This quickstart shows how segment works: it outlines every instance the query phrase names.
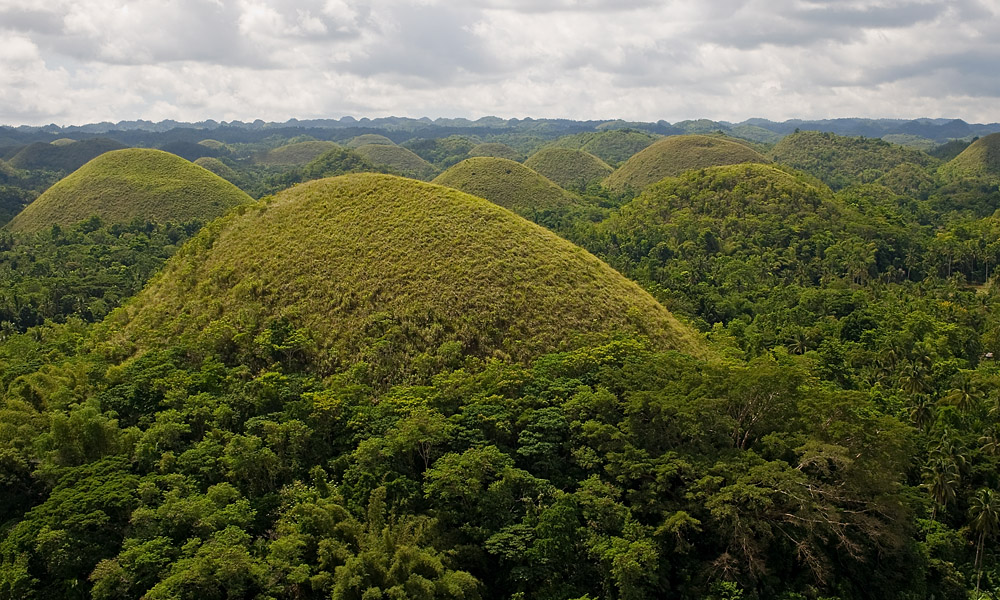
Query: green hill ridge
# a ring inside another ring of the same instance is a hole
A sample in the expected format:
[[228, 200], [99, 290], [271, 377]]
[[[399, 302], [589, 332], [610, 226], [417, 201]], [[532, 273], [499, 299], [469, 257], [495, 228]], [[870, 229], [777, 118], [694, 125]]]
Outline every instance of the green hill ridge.
[[991, 179], [1000, 178], [1000, 133], [995, 133], [983, 137], [977, 140], [970, 145], [956, 157], [941, 167], [938, 172], [947, 178], [980, 177]]
[[272, 149], [258, 159], [258, 163], [270, 166], [304, 166], [319, 156], [339, 146], [333, 142], [327, 141], [303, 141], [282, 146]]
[[582, 337], [628, 331], [643, 333], [659, 346], [700, 354], [703, 348], [695, 335], [645, 292], [583, 249], [484, 200], [444, 187], [389, 175], [355, 174], [309, 182], [279, 193], [272, 203], [232, 214], [209, 225], [169, 261], [160, 276], [124, 308], [111, 315], [99, 335], [112, 348], [127, 347], [134, 352], [180, 342], [191, 347], [232, 348], [273, 331], [275, 321], [306, 331], [314, 347], [312, 367], [329, 374], [363, 360], [384, 384], [405, 380], [418, 357], [431, 355], [458, 342], [465, 353], [483, 357], [497, 356], [525, 360], [556, 348], [571, 347]]
[[433, 183], [450, 187], [491, 201], [520, 215], [533, 220], [542, 213], [567, 209], [580, 203], [576, 197], [542, 175], [522, 164], [508, 159], [489, 157], [473, 157], [456, 164], [434, 179]]
[[592, 183], [599, 182], [605, 178], [613, 172], [613, 168], [598, 157], [579, 149], [545, 147], [530, 156], [523, 164], [541, 174], [565, 189], [584, 190]]
[[718, 137], [698, 135], [678, 135], [661, 139], [638, 153], [627, 161], [604, 180], [604, 185], [620, 194], [628, 191], [639, 192], [648, 186], [667, 177], [676, 176], [688, 170], [744, 163], [768, 163], [768, 159], [746, 145]]
[[385, 166], [390, 170], [399, 174], [417, 179], [426, 180], [431, 178], [436, 174], [437, 170], [434, 166], [410, 150], [401, 146], [380, 144], [367, 144], [354, 148], [354, 152], [361, 156], [376, 166]]
[[9, 159], [10, 165], [15, 168], [29, 170], [48, 170], [70, 172], [75, 170], [94, 158], [106, 152], [125, 148], [126, 146], [116, 141], [103, 138], [96, 138], [63, 145], [56, 145], [40, 142], [31, 144], [22, 149]]
[[388, 137], [378, 134], [363, 134], [350, 139], [343, 144], [343, 146], [350, 149], [355, 149], [361, 146], [373, 144], [384, 145], [395, 145], [395, 143]]
[[656, 141], [660, 137], [649, 133], [632, 129], [618, 129], [598, 132], [589, 132], [563, 137], [550, 144], [551, 147], [579, 149], [594, 155], [612, 166], [619, 165]]
[[489, 142], [476, 145], [468, 153], [468, 157], [491, 157], [504, 158], [520, 162], [523, 158], [520, 152], [506, 144], [498, 142]]
[[214, 219], [236, 205], [253, 202], [249, 196], [221, 177], [180, 157], [159, 150], [134, 148], [108, 152], [92, 160], [48, 189], [10, 222], [9, 229], [16, 231], [35, 231], [55, 225], [71, 225], [96, 215], [107, 223], [127, 223], [137, 218], [158, 222]]
[[909, 163], [924, 167], [937, 163], [935, 159], [923, 152], [890, 143], [877, 138], [850, 137], [812, 131], [801, 131], [787, 136], [774, 146], [770, 156], [774, 161], [814, 175], [835, 190], [859, 183], [870, 183], [885, 175], [900, 164]]

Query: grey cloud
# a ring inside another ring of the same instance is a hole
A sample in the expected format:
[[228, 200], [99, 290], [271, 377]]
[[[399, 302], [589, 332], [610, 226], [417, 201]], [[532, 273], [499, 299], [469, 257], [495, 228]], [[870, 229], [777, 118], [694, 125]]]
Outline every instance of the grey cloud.
[[16, 31], [48, 35], [58, 34], [64, 29], [61, 17], [49, 11], [18, 8], [14, 7], [0, 8], [0, 28]]

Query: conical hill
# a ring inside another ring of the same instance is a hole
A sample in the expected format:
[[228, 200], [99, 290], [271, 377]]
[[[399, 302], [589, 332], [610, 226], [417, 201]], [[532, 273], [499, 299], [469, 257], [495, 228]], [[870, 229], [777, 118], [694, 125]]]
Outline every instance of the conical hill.
[[15, 231], [38, 231], [54, 224], [71, 225], [96, 215], [107, 223], [127, 223], [137, 218], [158, 222], [214, 219], [236, 205], [252, 202], [251, 198], [228, 181], [209, 171], [175, 155], [158, 150], [133, 148], [110, 152], [100, 155], [54, 185], [30, 204], [10, 222], [9, 228]]
[[940, 168], [940, 173], [947, 178], [978, 177], [1000, 179], [1000, 133], [994, 133], [978, 139], [956, 157]]
[[354, 152], [366, 159], [374, 165], [387, 167], [391, 171], [405, 176], [423, 180], [427, 180], [431, 178], [437, 173], [437, 169], [431, 164], [407, 148], [395, 145], [379, 144], [367, 144], [355, 148]]
[[522, 164], [508, 159], [492, 157], [473, 157], [456, 164], [434, 179], [434, 183], [454, 188], [491, 201], [520, 215], [533, 220], [540, 215], [562, 210], [580, 204], [576, 197], [542, 175]]
[[547, 147], [541, 149], [526, 160], [524, 164], [539, 173], [566, 189], [585, 190], [589, 184], [601, 181], [613, 172], [613, 168], [597, 157], [582, 150], [552, 147]]
[[328, 141], [303, 141], [282, 146], [270, 150], [258, 159], [258, 163], [270, 166], [304, 166], [322, 154], [339, 147], [336, 143]]
[[716, 166], [746, 163], [765, 163], [770, 162], [764, 156], [743, 144], [716, 137], [697, 135], [678, 135], [662, 139], [644, 149], [631, 158], [605, 179], [605, 184], [608, 188], [620, 193], [628, 191], [639, 192], [648, 186], [661, 180], [666, 177], [675, 176], [692, 169], [698, 169]]
[[252, 352], [251, 341], [267, 339], [277, 322], [311, 340], [309, 365], [323, 373], [332, 373], [363, 361], [383, 384], [404, 381], [418, 360], [459, 344], [464, 354], [524, 360], [555, 349], [571, 347], [583, 337], [626, 331], [642, 333], [659, 346], [702, 355], [699, 339], [639, 287], [584, 250], [488, 201], [445, 187], [394, 176], [367, 173], [317, 180], [283, 191], [269, 204], [232, 214], [209, 225], [169, 261], [161, 275], [136, 298], [106, 321], [101, 335], [112, 348], [129, 347], [134, 351], [176, 344], [226, 353]]

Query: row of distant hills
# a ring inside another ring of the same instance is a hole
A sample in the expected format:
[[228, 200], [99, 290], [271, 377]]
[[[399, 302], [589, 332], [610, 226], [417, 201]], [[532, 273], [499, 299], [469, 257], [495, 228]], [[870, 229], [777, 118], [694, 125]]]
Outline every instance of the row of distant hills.
[[309, 134], [323, 139], [322, 130], [348, 130], [355, 135], [371, 132], [383, 133], [398, 143], [413, 137], [431, 138], [473, 132], [479, 134], [530, 133], [543, 137], [558, 137], [583, 132], [616, 129], [634, 129], [662, 135], [720, 133], [760, 143], [774, 143], [797, 129], [824, 131], [847, 136], [865, 136], [922, 149], [956, 139], [970, 139], [1000, 131], [1000, 123], [976, 124], [959, 119], [884, 119], [846, 118], [815, 120], [792, 119], [780, 122], [754, 118], [737, 123], [704, 119], [679, 121], [675, 123], [665, 121], [647, 122], [553, 119], [505, 119], [490, 116], [472, 120], [461, 118], [429, 118], [383, 117], [374, 119], [346, 116], [339, 119], [290, 119], [284, 122], [266, 122], [259, 119], [252, 122], [207, 120], [193, 123], [170, 120], [159, 121], [139, 120], [96, 123], [76, 126], [0, 126], [0, 147], [36, 142], [48, 142], [68, 136], [78, 139], [94, 136], [108, 137], [130, 145], [143, 145], [151, 134], [158, 134], [157, 140], [167, 133], [172, 141], [196, 141], [202, 139], [206, 130], [212, 131], [212, 138], [236, 144], [262, 131], [280, 135], [283, 130], [310, 130]]

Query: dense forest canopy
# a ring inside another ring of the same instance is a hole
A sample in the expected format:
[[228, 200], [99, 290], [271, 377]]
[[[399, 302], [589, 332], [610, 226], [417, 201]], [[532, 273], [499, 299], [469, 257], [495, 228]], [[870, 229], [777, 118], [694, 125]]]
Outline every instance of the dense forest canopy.
[[942, 120], [588, 122], [551, 119], [345, 119], [281, 123], [123, 123], [0, 130], [0, 355], [0, 599], [131, 598], [634, 600], [660, 598], [704, 600], [981, 600], [1000, 597], [1000, 336], [1000, 181], [997, 126]]

